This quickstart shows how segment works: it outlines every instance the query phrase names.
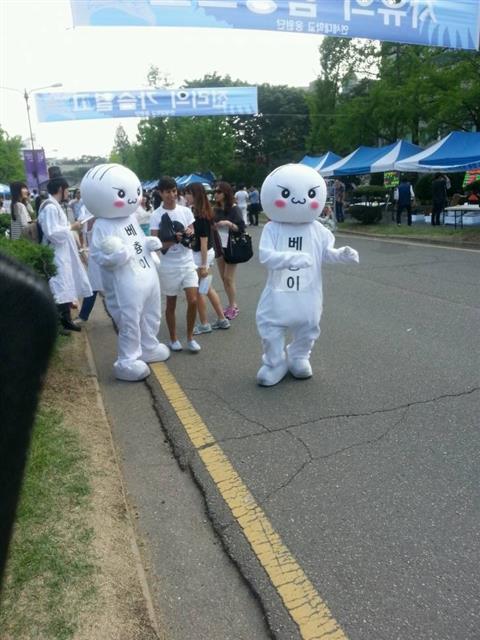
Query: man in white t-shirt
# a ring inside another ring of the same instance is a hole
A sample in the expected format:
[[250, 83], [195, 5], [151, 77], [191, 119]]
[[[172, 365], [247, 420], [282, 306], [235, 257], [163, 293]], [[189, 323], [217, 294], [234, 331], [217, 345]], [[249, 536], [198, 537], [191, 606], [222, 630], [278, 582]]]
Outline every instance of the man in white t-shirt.
[[235, 200], [242, 213], [242, 216], [246, 226], [248, 225], [248, 217], [247, 212], [249, 199], [249, 195], [247, 191], [243, 185], [242, 185], [236, 193], [234, 194]]
[[193, 233], [194, 216], [191, 210], [177, 203], [177, 188], [175, 180], [171, 177], [165, 176], [160, 179], [158, 187], [162, 200], [161, 205], [154, 211], [150, 220], [150, 229], [151, 235], [159, 237], [162, 242], [161, 258], [159, 269], [161, 290], [166, 296], [166, 308], [165, 315], [170, 337], [169, 347], [173, 351], [181, 351], [183, 347], [177, 336], [175, 315], [176, 309], [177, 297], [181, 290], [185, 291], [187, 306], [186, 322], [187, 326], [187, 347], [192, 352], [197, 352], [201, 350], [200, 345], [194, 340], [193, 335], [197, 310], [198, 277], [193, 258], [193, 253], [189, 245], [189, 238]]

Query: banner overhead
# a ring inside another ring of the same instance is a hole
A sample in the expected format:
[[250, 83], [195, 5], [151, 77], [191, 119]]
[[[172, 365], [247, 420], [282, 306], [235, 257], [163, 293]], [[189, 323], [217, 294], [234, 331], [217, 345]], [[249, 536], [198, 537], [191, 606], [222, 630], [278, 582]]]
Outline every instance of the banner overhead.
[[71, 0], [71, 4], [74, 26], [157, 26], [253, 29], [345, 37], [360, 37], [395, 42], [463, 49], [477, 49], [479, 45], [480, 21], [480, 0], [138, 0], [134, 1], [108, 0]]
[[221, 87], [219, 88], [190, 88], [175, 90], [158, 90], [106, 91], [71, 93], [37, 93], [35, 96], [38, 120], [42, 122], [94, 119], [135, 117], [221, 116], [236, 115], [252, 115], [258, 113], [257, 87]]

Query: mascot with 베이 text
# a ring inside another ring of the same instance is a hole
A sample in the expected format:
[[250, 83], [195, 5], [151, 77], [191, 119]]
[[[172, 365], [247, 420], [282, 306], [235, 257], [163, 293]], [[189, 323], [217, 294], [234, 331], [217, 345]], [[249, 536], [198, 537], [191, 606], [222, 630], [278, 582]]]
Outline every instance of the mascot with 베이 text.
[[[259, 251], [260, 262], [268, 268], [268, 279], [258, 304], [256, 315], [257, 327], [263, 346], [263, 363], [257, 374], [257, 383], [262, 386], [274, 386], [289, 372], [296, 378], [303, 379], [312, 377], [310, 356], [314, 343], [319, 336], [323, 301], [321, 267], [323, 262], [336, 263], [360, 262], [357, 251], [347, 246], [338, 249], [334, 248], [335, 236], [317, 220], [325, 205], [326, 197], [326, 182], [313, 168], [299, 164], [289, 164], [277, 168], [266, 177], [261, 189], [262, 208], [270, 220], [265, 226], [260, 240]], [[288, 331], [293, 338], [285, 349], [285, 338]]]
[[159, 260], [155, 253], [163, 246], [158, 238], [146, 236], [136, 220], [135, 212], [141, 199], [142, 191], [139, 179], [130, 169], [117, 164], [101, 164], [90, 169], [81, 181], [82, 198], [86, 207], [96, 218], [92, 237], [91, 258], [100, 266], [107, 307], [118, 329], [118, 356], [114, 366], [115, 375], [118, 379], [130, 381], [142, 380], [150, 374], [148, 363], [166, 360], [170, 354], [168, 347], [158, 341], [157, 336], [160, 327], [161, 311], [160, 286], [155, 262]]

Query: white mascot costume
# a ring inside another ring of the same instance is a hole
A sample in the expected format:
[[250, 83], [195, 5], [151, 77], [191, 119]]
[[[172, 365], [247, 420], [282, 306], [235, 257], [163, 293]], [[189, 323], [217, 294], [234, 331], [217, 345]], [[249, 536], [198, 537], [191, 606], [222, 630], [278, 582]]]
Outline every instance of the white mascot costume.
[[91, 256], [100, 267], [107, 308], [118, 329], [118, 357], [114, 365], [115, 376], [120, 380], [135, 381], [144, 379], [150, 372], [147, 362], [165, 361], [170, 355], [168, 347], [158, 342], [157, 335], [160, 327], [161, 309], [160, 286], [155, 261], [159, 259], [150, 252], [159, 250], [162, 245], [157, 237], [147, 237], [137, 223], [135, 212], [141, 199], [142, 189], [138, 178], [132, 171], [118, 164], [103, 164], [94, 167], [84, 176], [80, 188], [85, 206], [97, 219], [94, 226], [91, 250]]
[[[274, 386], [289, 372], [296, 378], [308, 378], [312, 376], [312, 369], [309, 361], [312, 347], [320, 334], [320, 320], [322, 312], [322, 281], [321, 268], [322, 262], [359, 262], [358, 252], [348, 246], [334, 249], [335, 237], [317, 219], [324, 207], [326, 199], [326, 186], [322, 177], [312, 168], [299, 164], [288, 164], [278, 168], [268, 175], [261, 188], [261, 200], [263, 209], [271, 221], [265, 225], [259, 245], [259, 259], [268, 268], [268, 279], [257, 308], [256, 316], [257, 326], [263, 345], [263, 364], [256, 375], [258, 384], [264, 386]], [[292, 340], [285, 350], [285, 333], [291, 332]]]

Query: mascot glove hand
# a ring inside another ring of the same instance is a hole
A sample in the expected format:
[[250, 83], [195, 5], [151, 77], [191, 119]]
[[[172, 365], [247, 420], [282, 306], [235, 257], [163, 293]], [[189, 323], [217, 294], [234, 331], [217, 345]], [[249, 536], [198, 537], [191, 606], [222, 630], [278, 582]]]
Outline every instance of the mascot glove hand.
[[313, 264], [313, 259], [309, 254], [300, 252], [292, 255], [290, 261], [289, 268], [294, 268], [299, 269], [311, 267]]
[[116, 253], [124, 248], [124, 244], [120, 238], [116, 236], [107, 236], [102, 242], [100, 246], [102, 252], [106, 254], [106, 255], [110, 255]]
[[162, 245], [162, 244], [158, 237], [152, 236], [148, 236], [145, 241], [145, 246], [146, 250], [151, 251], [157, 251], [161, 249]]
[[348, 246], [344, 246], [342, 250], [343, 254], [344, 257], [348, 259], [348, 261], [359, 263], [359, 256], [358, 252], [354, 249]]

